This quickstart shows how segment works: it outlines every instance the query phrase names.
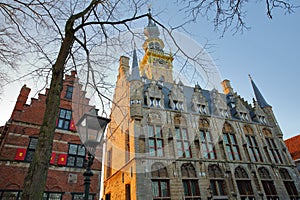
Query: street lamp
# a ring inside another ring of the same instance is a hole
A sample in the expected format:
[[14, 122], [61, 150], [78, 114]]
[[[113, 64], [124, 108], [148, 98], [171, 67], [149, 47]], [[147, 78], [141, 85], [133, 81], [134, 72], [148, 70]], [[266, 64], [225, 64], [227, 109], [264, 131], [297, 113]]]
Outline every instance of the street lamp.
[[89, 112], [84, 114], [79, 120], [76, 125], [82, 144], [84, 145], [88, 152], [88, 160], [86, 170], [83, 174], [85, 178], [84, 177], [85, 194], [84, 196], [85, 200], [88, 200], [89, 198], [90, 181], [91, 181], [90, 177], [94, 175], [91, 169], [95, 155], [97, 145], [98, 145], [102, 142], [104, 135], [105, 130], [107, 125], [110, 121], [110, 119], [104, 118], [97, 115], [97, 111], [93, 108]]

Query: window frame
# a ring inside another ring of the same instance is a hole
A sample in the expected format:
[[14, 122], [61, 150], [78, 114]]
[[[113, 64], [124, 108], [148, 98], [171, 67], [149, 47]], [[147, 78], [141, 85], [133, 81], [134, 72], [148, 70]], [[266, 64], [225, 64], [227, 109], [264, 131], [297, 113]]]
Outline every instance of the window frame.
[[[86, 155], [87, 151], [83, 145], [82, 144], [68, 143], [68, 152], [66, 165], [67, 167], [82, 168], [84, 167], [86, 160]], [[70, 150], [72, 150], [71, 146], [76, 146], [76, 153], [70, 153]], [[82, 159], [82, 165], [78, 165], [78, 159]], [[71, 158], [74, 158], [74, 164], [71, 164]], [[83, 148], [84, 150], [84, 156], [83, 153], [81, 152], [82, 150]], [[80, 150], [79, 148], [81, 148], [81, 151]]]
[[[26, 150], [26, 155], [24, 161], [30, 163], [32, 161], [37, 145], [38, 141], [38, 137], [29, 137], [30, 140], [28, 146]], [[35, 144], [32, 144], [33, 143]]]
[[[217, 158], [216, 150], [215, 147], [212, 136], [211, 132], [205, 129], [201, 128], [199, 131], [201, 147], [201, 151], [203, 158], [211, 160], [216, 160]], [[206, 149], [205, 153], [204, 151], [204, 146]], [[209, 146], [210, 147], [211, 145], [212, 149], [210, 150]], [[203, 138], [201, 134], [201, 133], [203, 133]], [[208, 134], [209, 136], [209, 141], [208, 138]], [[206, 151], [206, 156], [205, 154]], [[213, 154], [213, 159], [212, 157]]]
[[[191, 145], [189, 140], [188, 129], [184, 127], [176, 126], [175, 127], [176, 146], [177, 152], [177, 156], [180, 158], [192, 158]], [[186, 133], [186, 137], [183, 137], [183, 131], [184, 129]], [[181, 156], [179, 152], [182, 152], [182, 154]], [[189, 156], [187, 156], [187, 151], [189, 154]], [[187, 145], [188, 147], [185, 146]], [[180, 149], [179, 147], [180, 145]]]
[[70, 85], [67, 85], [65, 96], [66, 99], [72, 100], [73, 91], [74, 87]]
[[[223, 139], [225, 147], [226, 154], [230, 161], [231, 160], [238, 161], [242, 161], [242, 159], [238, 143], [237, 144], [237, 139], [235, 134], [233, 133], [227, 132], [223, 132]], [[225, 135], [227, 139], [226, 141], [225, 139]]]
[[[63, 108], [60, 108], [59, 111], [58, 119], [57, 120], [57, 124], [56, 128], [64, 130], [70, 130], [71, 123], [72, 119], [72, 110], [67, 109]], [[63, 113], [64, 112], [66, 113]]]
[[[147, 126], [148, 134], [148, 150], [149, 156], [158, 157], [164, 157], [165, 153], [164, 152], [164, 140], [163, 136], [162, 127], [161, 125], [148, 124]], [[150, 141], [154, 141], [152, 145]], [[161, 147], [160, 145], [161, 142]]]

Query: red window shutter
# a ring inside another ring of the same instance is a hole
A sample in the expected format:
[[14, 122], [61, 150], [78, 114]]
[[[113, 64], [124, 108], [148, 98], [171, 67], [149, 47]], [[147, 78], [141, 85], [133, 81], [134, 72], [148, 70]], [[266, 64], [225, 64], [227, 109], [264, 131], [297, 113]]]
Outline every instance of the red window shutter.
[[22, 161], [25, 159], [26, 153], [26, 148], [18, 148], [16, 152], [15, 158], [13, 159], [17, 160]]
[[50, 162], [50, 164], [54, 164], [56, 156], [56, 153], [52, 152]]
[[64, 165], [62, 166], [66, 165], [67, 161], [67, 154], [61, 154], [58, 156], [58, 160], [57, 164], [60, 165]]
[[69, 128], [69, 130], [74, 131], [76, 131], [76, 127], [74, 121], [75, 120], [71, 120]]

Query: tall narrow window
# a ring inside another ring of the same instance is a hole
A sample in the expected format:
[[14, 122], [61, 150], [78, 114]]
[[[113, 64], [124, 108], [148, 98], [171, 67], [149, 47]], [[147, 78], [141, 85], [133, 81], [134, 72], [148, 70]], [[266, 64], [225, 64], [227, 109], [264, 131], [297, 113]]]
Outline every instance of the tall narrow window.
[[128, 131], [126, 131], [125, 136], [125, 149], [126, 147], [125, 152], [125, 162], [128, 162], [130, 159], [130, 135]]
[[163, 157], [164, 156], [163, 147], [163, 138], [161, 126], [157, 125], [148, 125], [148, 134], [149, 140], [148, 138], [149, 144], [149, 154], [150, 156], [154, 156]]
[[214, 164], [215, 165], [209, 165], [208, 168], [208, 177], [210, 181], [210, 188], [212, 192], [212, 196], [217, 198], [219, 199], [223, 197], [225, 199], [227, 199], [227, 193], [226, 184], [224, 178], [224, 174], [220, 168], [219, 166]]
[[126, 184], [125, 187], [125, 200], [131, 200], [131, 197], [130, 190], [131, 192], [130, 188], [130, 184]]
[[65, 130], [69, 130], [72, 116], [72, 111], [70, 110], [64, 109], [60, 109], [59, 114], [58, 122], [57, 124], [57, 128], [63, 129]]
[[231, 160], [241, 160], [241, 158], [238, 144], [237, 143], [236, 137], [230, 124], [226, 123], [225, 122], [223, 129], [223, 139], [228, 158]]
[[199, 122], [199, 136], [201, 144], [201, 149], [203, 157], [203, 158], [208, 159], [216, 159], [216, 155], [215, 146], [211, 133], [208, 131], [209, 125], [209, 123], [207, 119], [200, 119]]
[[169, 180], [167, 170], [165, 166], [163, 164], [159, 163], [154, 163], [151, 167], [151, 172], [152, 180], [151, 178], [152, 184], [152, 192], [153, 200], [160, 200], [171, 199], [170, 196], [170, 191]]
[[270, 151], [273, 158], [276, 163], [283, 163], [282, 158], [281, 156], [278, 148], [273, 137], [272, 136], [271, 131], [267, 129], [263, 129], [263, 133], [265, 136], [265, 137], [269, 151]]
[[260, 152], [260, 150], [252, 129], [250, 126], [246, 126], [244, 127], [244, 131], [246, 138], [247, 144], [249, 148], [249, 153], [252, 161], [255, 162], [263, 162], [262, 156]]
[[67, 161], [67, 166], [72, 167], [83, 167], [86, 154], [85, 147], [83, 145], [77, 144], [69, 144], [68, 156]]
[[185, 200], [199, 200], [201, 199], [200, 194], [199, 186], [197, 177], [195, 169], [193, 165], [189, 163], [186, 163], [181, 166], [182, 181], [183, 183], [184, 192]]
[[106, 172], [106, 176], [107, 178], [111, 176], [112, 170], [112, 149], [110, 149], [107, 153], [107, 161]]
[[188, 137], [188, 133], [186, 128], [175, 127], [176, 137], [177, 152], [179, 157], [190, 158], [192, 157], [191, 153], [190, 144]]
[[244, 168], [240, 167], [237, 167], [235, 170], [235, 175], [236, 181], [238, 188], [241, 200], [254, 200], [254, 194], [251, 183], [251, 180], [248, 175]]
[[277, 193], [272, 177], [270, 175], [268, 170], [264, 167], [260, 167], [258, 170], [259, 175], [265, 192], [266, 196], [268, 200], [279, 200], [279, 196], [278, 198]]
[[73, 86], [67, 86], [65, 98], [70, 99], [72, 99], [73, 91]]
[[25, 162], [31, 162], [33, 158], [36, 147], [38, 142], [38, 138], [31, 137], [30, 140], [27, 150], [25, 160]]
[[288, 169], [281, 168], [279, 171], [287, 192], [291, 200], [299, 200], [300, 198], [300, 197], [299, 193], [298, 193], [293, 180], [292, 179], [288, 171], [286, 170]]

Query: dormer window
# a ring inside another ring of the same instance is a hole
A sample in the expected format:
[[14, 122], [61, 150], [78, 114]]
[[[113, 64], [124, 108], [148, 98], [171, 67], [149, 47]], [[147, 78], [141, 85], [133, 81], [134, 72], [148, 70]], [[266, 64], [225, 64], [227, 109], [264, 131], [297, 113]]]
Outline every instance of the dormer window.
[[201, 114], [207, 114], [206, 106], [201, 104], [198, 104], [197, 107], [197, 111]]
[[264, 123], [262, 124], [267, 124], [266, 120], [264, 116], [258, 116], [259, 122]]
[[229, 115], [227, 110], [223, 109], [221, 109], [220, 112], [222, 117], [227, 118], [229, 118]]
[[152, 97], [150, 97], [150, 107], [154, 107], [154, 98]]
[[135, 100], [131, 100], [130, 103], [131, 105], [135, 104]]
[[247, 113], [240, 112], [240, 116], [241, 120], [245, 121], [249, 121], [249, 119]]
[[138, 104], [141, 104], [141, 100], [136, 100], [137, 105]]
[[184, 110], [183, 106], [183, 102], [177, 101], [173, 101], [173, 105], [175, 110], [182, 110], [180, 111]]

